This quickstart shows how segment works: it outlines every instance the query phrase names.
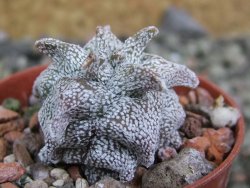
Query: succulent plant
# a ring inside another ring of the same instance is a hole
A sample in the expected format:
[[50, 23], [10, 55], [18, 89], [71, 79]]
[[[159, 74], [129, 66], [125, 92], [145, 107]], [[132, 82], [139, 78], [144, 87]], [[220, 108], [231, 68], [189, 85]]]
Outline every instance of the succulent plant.
[[47, 38], [39, 40], [35, 44], [36, 48], [51, 58], [53, 62], [39, 76], [36, 80], [33, 87], [33, 95], [40, 98], [42, 102], [42, 106], [39, 112], [39, 119], [45, 140], [45, 146], [41, 149], [39, 156], [42, 161], [48, 163], [56, 163], [60, 162], [81, 164], [89, 181], [92, 183], [106, 175], [116, 178], [123, 182], [129, 181], [133, 178], [136, 167], [141, 165], [148, 167], [154, 163], [156, 151], [160, 148], [168, 146], [178, 148], [182, 142], [178, 130], [185, 120], [185, 113], [173, 88], [175, 86], [185, 86], [195, 88], [198, 84], [198, 80], [195, 74], [185, 66], [170, 62], [156, 55], [148, 54], [143, 52], [148, 42], [158, 33], [158, 29], [153, 26], [146, 27], [122, 43], [111, 31], [109, 26], [98, 27], [96, 31], [96, 35], [83, 47], [73, 44], [69, 44], [55, 39]]

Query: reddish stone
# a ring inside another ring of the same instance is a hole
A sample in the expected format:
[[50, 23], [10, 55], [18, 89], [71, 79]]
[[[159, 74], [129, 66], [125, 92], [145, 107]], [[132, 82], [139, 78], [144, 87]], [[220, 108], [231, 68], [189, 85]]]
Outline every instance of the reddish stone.
[[2, 183], [10, 181], [14, 181], [18, 179], [25, 173], [25, 169], [18, 163], [14, 162], [15, 163], [0, 163], [0, 183]]
[[183, 146], [186, 147], [190, 147], [198, 150], [199, 151], [204, 153], [205, 154], [210, 146], [211, 145], [210, 140], [206, 137], [202, 137], [198, 136], [200, 137], [196, 137], [192, 139], [190, 139], [185, 141]]
[[15, 184], [8, 182], [5, 183], [1, 184], [0, 183], [0, 187], [3, 188], [18, 188]]
[[24, 136], [22, 132], [16, 131], [11, 131], [7, 133], [4, 135], [4, 137], [9, 143], [13, 143], [15, 140], [23, 138], [23, 136]]
[[17, 112], [7, 109], [1, 106], [0, 107], [0, 123], [4, 123], [9, 121], [12, 120], [19, 118], [20, 116]]
[[7, 153], [7, 143], [4, 138], [0, 138], [0, 160], [1, 162], [6, 155]]
[[68, 168], [67, 171], [72, 179], [73, 179], [75, 182], [77, 178], [82, 178], [82, 176], [80, 174], [79, 167], [77, 166], [72, 166]]
[[11, 131], [21, 131], [23, 130], [25, 126], [24, 127], [24, 122], [22, 118], [18, 118], [20, 119], [13, 120], [3, 123], [0, 124], [0, 136], [2, 136], [7, 133]]

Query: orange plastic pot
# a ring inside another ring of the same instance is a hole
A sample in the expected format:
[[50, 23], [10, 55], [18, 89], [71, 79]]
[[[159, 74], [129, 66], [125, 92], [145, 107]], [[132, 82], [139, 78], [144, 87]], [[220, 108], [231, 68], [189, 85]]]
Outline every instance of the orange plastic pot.
[[[185, 187], [186, 188], [226, 188], [227, 186], [230, 171], [233, 161], [238, 154], [240, 150], [241, 144], [243, 143], [244, 133], [244, 120], [242, 115], [236, 126], [235, 132], [235, 136], [236, 140], [233, 148], [227, 158], [215, 169], [206, 176], [205, 176], [194, 183]], [[6, 79], [0, 80], [0, 102], [6, 98], [11, 97], [16, 98], [20, 100], [23, 106], [27, 106], [29, 97], [31, 94], [32, 86], [35, 79], [40, 73], [40, 72], [46, 68], [46, 64], [45, 66], [39, 66], [32, 68], [30, 68], [24, 71], [14, 74]], [[212, 96], [216, 98], [220, 95], [223, 95], [226, 103], [234, 107], [238, 108], [238, 107], [234, 100], [223, 91], [215, 85], [209, 81], [201, 77], [200, 78], [200, 86], [206, 89], [210, 92]], [[188, 88], [178, 87], [176, 89], [177, 93], [184, 93], [188, 92]]]

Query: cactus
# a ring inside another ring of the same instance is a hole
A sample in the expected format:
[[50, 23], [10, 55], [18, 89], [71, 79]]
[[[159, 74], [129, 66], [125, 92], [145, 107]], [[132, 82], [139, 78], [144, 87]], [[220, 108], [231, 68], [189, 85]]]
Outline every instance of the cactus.
[[195, 74], [185, 66], [170, 62], [156, 55], [144, 53], [144, 49], [150, 40], [158, 33], [158, 29], [153, 26], [146, 27], [122, 43], [111, 31], [109, 26], [98, 26], [96, 31], [96, 35], [83, 47], [73, 44], [66, 43], [55, 39], [47, 38], [39, 40], [35, 43], [36, 49], [52, 58], [52, 63], [39, 76], [36, 80], [33, 87], [33, 95], [41, 99], [42, 106], [39, 112], [39, 121], [44, 134], [45, 144], [38, 155], [44, 163], [53, 163], [64, 162], [69, 164], [74, 163], [82, 165], [89, 182], [93, 183], [107, 174], [123, 182], [132, 180], [136, 167], [141, 165], [147, 167], [153, 164], [155, 159], [155, 154], [159, 148], [169, 146], [179, 148], [181, 144], [181, 140], [178, 130], [185, 120], [185, 113], [173, 88], [175, 86], [184, 86], [195, 88], [199, 82]]

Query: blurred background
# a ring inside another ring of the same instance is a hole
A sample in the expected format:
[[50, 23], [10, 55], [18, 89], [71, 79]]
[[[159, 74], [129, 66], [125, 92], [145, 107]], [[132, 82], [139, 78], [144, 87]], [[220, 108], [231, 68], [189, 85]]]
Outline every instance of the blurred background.
[[[246, 124], [250, 126], [250, 13], [249, 9], [250, 5], [250, 0], [189, 0], [185, 1], [179, 0], [156, 0], [152, 1], [148, 0], [109, 0], [105, 1], [99, 0], [74, 0], [70, 1], [64, 0], [39, 0], [35, 1], [29, 0], [0, 0], [0, 80], [15, 72], [29, 67], [48, 62], [46, 59], [36, 52], [33, 48], [34, 41], [43, 37], [52, 37], [71, 42], [83, 45], [94, 35], [96, 26], [109, 24], [113, 32], [123, 40], [145, 26], [154, 25], [160, 29], [160, 34], [149, 45], [146, 51], [160, 55], [170, 60], [187, 65], [196, 72], [205, 76], [217, 84], [232, 96], [239, 104], [244, 114], [246, 120]], [[248, 172], [250, 171], [250, 130], [247, 126], [245, 141], [240, 155], [234, 164], [230, 181], [229, 188], [250, 188], [250, 176]]]

